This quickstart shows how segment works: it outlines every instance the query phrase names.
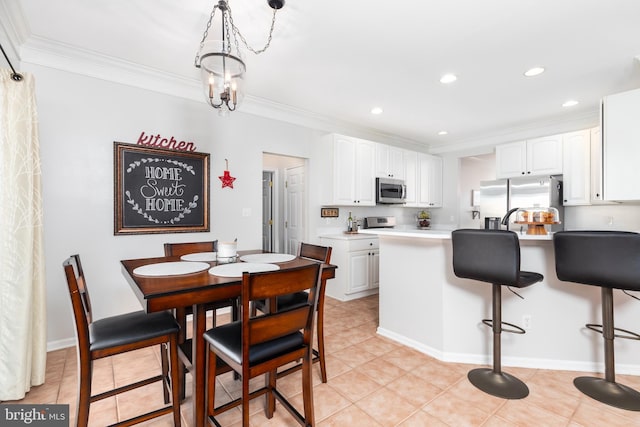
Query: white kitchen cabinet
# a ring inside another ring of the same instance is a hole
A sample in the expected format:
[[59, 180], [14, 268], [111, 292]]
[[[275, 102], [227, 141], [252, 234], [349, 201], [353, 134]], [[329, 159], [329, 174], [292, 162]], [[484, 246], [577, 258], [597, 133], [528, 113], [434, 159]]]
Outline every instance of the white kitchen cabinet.
[[442, 158], [435, 156], [417, 152], [405, 151], [405, 181], [407, 188], [407, 196], [405, 204], [406, 207], [422, 207], [431, 208], [442, 207]]
[[638, 159], [640, 159], [640, 122], [637, 117], [640, 110], [640, 89], [629, 91], [604, 97], [602, 107], [603, 157], [603, 195], [605, 200], [622, 201], [635, 201], [640, 200], [640, 167], [638, 167]]
[[591, 202], [591, 129], [563, 134], [563, 204], [566, 206], [589, 205]]
[[496, 146], [496, 178], [509, 178], [523, 176], [549, 175], [562, 174], [562, 156], [563, 152], [562, 145], [562, 135], [553, 135], [555, 136], [544, 137], [510, 143]]
[[344, 301], [359, 298], [377, 293], [379, 285], [379, 246], [377, 237], [369, 237], [355, 236], [347, 237], [340, 235], [336, 236], [324, 236], [320, 238], [320, 244], [332, 247], [332, 256], [331, 263], [337, 266], [335, 278], [327, 282], [326, 295]]
[[[443, 195], [442, 189], [443, 181], [443, 162], [441, 157], [430, 155], [428, 157], [427, 180], [428, 192], [428, 196], [426, 200], [428, 207], [442, 207]], [[424, 169], [421, 168], [421, 174]], [[422, 180], [423, 184], [424, 180]]]
[[403, 155], [405, 150], [400, 148], [379, 143], [375, 143], [375, 148], [376, 165], [375, 176], [378, 177], [385, 177], [404, 180], [405, 178], [404, 160]]
[[375, 206], [375, 179], [374, 175], [375, 143], [357, 138], [333, 134], [329, 136], [333, 149], [333, 170], [331, 187], [333, 191], [326, 201], [328, 204], [352, 206]]
[[590, 163], [591, 174], [590, 195], [591, 204], [612, 204], [612, 202], [604, 200], [603, 193], [603, 176], [602, 135], [600, 127], [595, 127], [590, 129], [590, 146], [591, 148]]
[[418, 164], [418, 153], [406, 149], [403, 155], [404, 162], [406, 191], [405, 206], [408, 207], [417, 207], [417, 194], [419, 185]]

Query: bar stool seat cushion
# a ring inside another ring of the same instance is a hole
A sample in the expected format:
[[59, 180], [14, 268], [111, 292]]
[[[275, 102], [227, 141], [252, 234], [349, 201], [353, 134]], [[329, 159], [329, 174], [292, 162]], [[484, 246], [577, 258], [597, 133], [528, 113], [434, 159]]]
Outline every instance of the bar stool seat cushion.
[[526, 287], [543, 280], [543, 275], [539, 273], [525, 271], [521, 271], [519, 279], [517, 284], [513, 285], [508, 286], [520, 287], [521, 288]]

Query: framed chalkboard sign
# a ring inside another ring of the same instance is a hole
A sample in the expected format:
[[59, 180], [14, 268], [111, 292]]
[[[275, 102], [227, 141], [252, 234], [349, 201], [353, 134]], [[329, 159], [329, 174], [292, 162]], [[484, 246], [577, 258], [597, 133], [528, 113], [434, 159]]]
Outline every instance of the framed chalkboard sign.
[[131, 144], [114, 142], [114, 235], [190, 232], [209, 232], [209, 153], [187, 152], [150, 148]]

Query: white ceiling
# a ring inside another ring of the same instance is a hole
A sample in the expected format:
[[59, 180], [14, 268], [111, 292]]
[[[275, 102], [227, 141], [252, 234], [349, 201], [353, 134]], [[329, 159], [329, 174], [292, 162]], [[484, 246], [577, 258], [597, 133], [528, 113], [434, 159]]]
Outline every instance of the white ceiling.
[[[545, 127], [568, 128], [597, 119], [599, 100], [605, 95], [640, 87], [640, 5], [639, 0], [289, 0], [278, 14], [271, 48], [259, 57], [246, 52], [248, 98], [242, 108], [249, 112], [284, 111], [308, 121], [341, 123], [360, 129], [434, 147], [461, 146], [480, 140], [498, 139], [528, 133], [542, 132]], [[15, 40], [15, 50], [22, 60], [190, 97], [199, 97], [199, 73], [192, 63], [214, 0], [3, 0], [10, 22], [1, 25]], [[229, 0], [235, 22], [251, 44], [260, 47], [264, 42], [272, 14], [265, 0]], [[543, 65], [547, 71], [538, 77], [526, 78], [522, 72], [535, 65]], [[439, 84], [440, 75], [451, 72], [458, 76], [458, 81], [450, 85]], [[369, 110], [376, 105], [384, 109], [383, 115], [373, 116]], [[571, 98], [580, 102], [571, 109], [560, 105]], [[437, 135], [445, 129], [449, 135]]]

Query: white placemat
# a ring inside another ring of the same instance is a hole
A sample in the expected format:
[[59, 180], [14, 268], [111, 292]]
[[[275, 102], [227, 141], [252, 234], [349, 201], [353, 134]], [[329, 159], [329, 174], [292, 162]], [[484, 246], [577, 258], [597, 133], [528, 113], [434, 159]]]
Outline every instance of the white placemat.
[[201, 262], [215, 261], [217, 258], [217, 252], [200, 252], [198, 253], [192, 253], [183, 255], [179, 258], [184, 261], [203, 261]]
[[178, 261], [174, 262], [168, 262], [144, 265], [133, 270], [133, 274], [141, 276], [162, 276], [181, 275], [194, 273], [206, 270], [211, 266], [207, 263], [201, 262], [189, 262]]
[[256, 272], [275, 271], [281, 269], [277, 264], [258, 263], [251, 263], [243, 262], [241, 263], [236, 263], [220, 265], [208, 269], [210, 274], [223, 277], [242, 277], [243, 272], [255, 273]]
[[246, 262], [269, 263], [274, 263], [291, 261], [297, 257], [295, 255], [279, 253], [260, 253], [258, 254], [254, 254], [244, 255], [240, 257], [240, 260]]

